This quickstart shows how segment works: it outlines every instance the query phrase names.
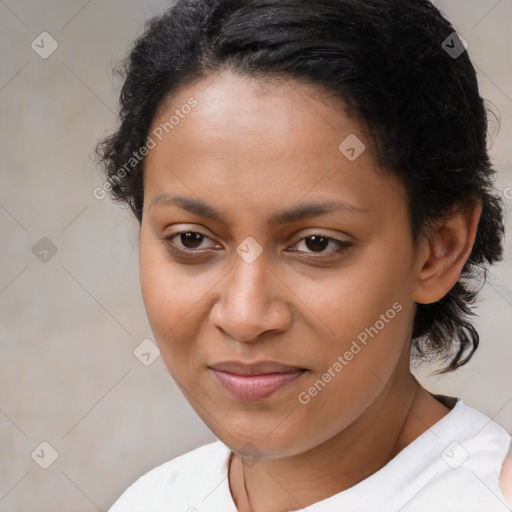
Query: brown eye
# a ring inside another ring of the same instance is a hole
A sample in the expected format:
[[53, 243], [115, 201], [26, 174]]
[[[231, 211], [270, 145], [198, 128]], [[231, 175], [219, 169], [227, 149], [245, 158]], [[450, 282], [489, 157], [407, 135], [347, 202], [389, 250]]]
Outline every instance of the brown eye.
[[315, 251], [323, 251], [328, 245], [330, 240], [326, 237], [313, 235], [304, 239], [306, 245], [308, 249]]
[[185, 232], [174, 236], [179, 236], [179, 238], [184, 247], [191, 249], [196, 249], [198, 245], [200, 245], [206, 235], [196, 232]]
[[[177, 256], [184, 256], [197, 257], [203, 255], [211, 249], [215, 249], [215, 247], [202, 246], [203, 242], [210, 239], [206, 234], [194, 231], [183, 231], [161, 238], [162, 241], [169, 251]], [[339, 240], [319, 234], [313, 234], [301, 239], [296, 245], [304, 244], [305, 250], [292, 249], [292, 252], [298, 252], [308, 254], [318, 254], [317, 258], [324, 257], [332, 257], [352, 246], [352, 243]], [[334, 246], [333, 250], [326, 250], [330, 246]]]
[[161, 240], [169, 251], [177, 255], [194, 255], [194, 253], [203, 253], [202, 249], [212, 249], [213, 247], [205, 246], [201, 247], [205, 239], [209, 239], [209, 237], [204, 233], [192, 231], [183, 231], [161, 238]]
[[[329, 237], [321, 235], [314, 234], [304, 238], [299, 241], [297, 245], [302, 243], [306, 247], [307, 251], [298, 251], [301, 252], [306, 252], [333, 255], [353, 245], [350, 242], [342, 241]], [[324, 251], [331, 243], [336, 247], [333, 251]]]

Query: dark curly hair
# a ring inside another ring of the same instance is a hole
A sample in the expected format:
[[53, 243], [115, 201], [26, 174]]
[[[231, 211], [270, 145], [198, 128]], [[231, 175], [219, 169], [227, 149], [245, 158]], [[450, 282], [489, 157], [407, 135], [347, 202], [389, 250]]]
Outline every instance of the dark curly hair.
[[487, 112], [479, 91], [475, 70], [454, 28], [428, 0], [191, 0], [179, 0], [162, 14], [147, 21], [143, 32], [116, 71], [125, 79], [120, 98], [120, 125], [117, 131], [97, 143], [96, 152], [107, 179], [102, 191], [108, 190], [112, 198], [128, 206], [140, 223], [142, 219], [144, 158], [134, 156], [146, 143], [150, 127], [163, 101], [178, 89], [226, 69], [241, 75], [264, 78], [289, 78], [313, 84], [342, 101], [348, 112], [360, 121], [366, 131], [381, 169], [399, 176], [407, 187], [411, 229], [415, 244], [435, 221], [443, 218], [456, 205], [481, 201], [483, 209], [474, 245], [458, 281], [442, 299], [432, 304], [417, 304], [412, 336], [413, 352], [417, 360], [443, 359], [448, 365], [437, 373], [454, 370], [469, 361], [479, 344], [479, 336], [470, 319], [478, 291], [469, 285], [481, 270], [486, 278], [486, 265], [502, 260], [504, 227], [502, 201], [493, 188], [494, 173], [487, 152]]

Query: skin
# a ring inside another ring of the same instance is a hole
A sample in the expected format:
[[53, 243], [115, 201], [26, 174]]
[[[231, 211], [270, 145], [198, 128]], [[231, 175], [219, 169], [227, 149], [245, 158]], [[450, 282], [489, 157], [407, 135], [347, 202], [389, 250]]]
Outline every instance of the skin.
[[[380, 171], [360, 123], [344, 113], [343, 106], [314, 86], [287, 79], [270, 84], [225, 72], [184, 87], [163, 104], [155, 117], [152, 129], [164, 122], [192, 96], [199, 102], [147, 155], [144, 180], [144, 207], [140, 233], [140, 275], [142, 292], [148, 318], [168, 370], [204, 423], [233, 451], [229, 466], [229, 485], [239, 511], [278, 512], [305, 507], [348, 488], [380, 469], [395, 455], [450, 411], [420, 386], [409, 370], [411, 334], [416, 302], [429, 304], [442, 298], [456, 282], [474, 242], [481, 206], [477, 201], [472, 207], [457, 208], [414, 247], [409, 221], [407, 192], [398, 177]], [[237, 400], [219, 385], [208, 366], [226, 360], [258, 361], [271, 360], [309, 370], [299, 379], [260, 402]], [[298, 394], [308, 390], [350, 347], [358, 334], [374, 324], [397, 302], [402, 308], [307, 405], [299, 402]], [[268, 224], [270, 215], [295, 206], [335, 200], [349, 203], [366, 212], [340, 210], [279, 225]], [[224, 220], [212, 219], [154, 199], [164, 193], [195, 199], [219, 211]], [[354, 161], [349, 161], [337, 148], [352, 133], [365, 143], [367, 149]], [[250, 264], [235, 251], [249, 235], [258, 243], [263, 252]], [[337, 254], [334, 242], [311, 244], [312, 234], [352, 243]], [[163, 239], [187, 231], [206, 234], [195, 243], [176, 235], [166, 244]], [[169, 247], [188, 250], [189, 258], [176, 256]]]
[[512, 511], [512, 445], [503, 465], [502, 470], [500, 476], [500, 488], [503, 493], [507, 503]]

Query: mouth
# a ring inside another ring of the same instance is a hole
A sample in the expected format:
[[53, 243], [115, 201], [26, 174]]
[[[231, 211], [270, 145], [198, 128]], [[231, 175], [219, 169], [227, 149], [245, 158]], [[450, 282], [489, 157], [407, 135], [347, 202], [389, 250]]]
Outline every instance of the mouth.
[[217, 382], [235, 398], [242, 401], [255, 401], [265, 399], [294, 382], [307, 372], [307, 369], [282, 364], [275, 362], [264, 362], [252, 364], [244, 364], [237, 362], [224, 362], [207, 367], [212, 371], [216, 378]]

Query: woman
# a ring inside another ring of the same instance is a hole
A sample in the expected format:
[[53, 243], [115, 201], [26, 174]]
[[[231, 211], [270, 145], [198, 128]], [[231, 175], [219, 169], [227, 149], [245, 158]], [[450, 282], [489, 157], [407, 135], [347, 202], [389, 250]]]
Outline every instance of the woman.
[[486, 114], [474, 70], [462, 39], [428, 0], [201, 0], [180, 0], [164, 14], [149, 21], [126, 61], [119, 130], [98, 147], [112, 197], [128, 205], [140, 223], [140, 277], [146, 312], [166, 366], [193, 408], [219, 439], [151, 470], [131, 486], [112, 507], [110, 512], [187, 510], [281, 512], [293, 510], [325, 511], [506, 511], [512, 502], [510, 434], [457, 397], [433, 396], [409, 372], [412, 355], [442, 362], [441, 371], [453, 371], [471, 359], [480, 339], [469, 318], [476, 294], [470, 278], [502, 257], [503, 218], [501, 203], [492, 186], [493, 172], [486, 149]]

